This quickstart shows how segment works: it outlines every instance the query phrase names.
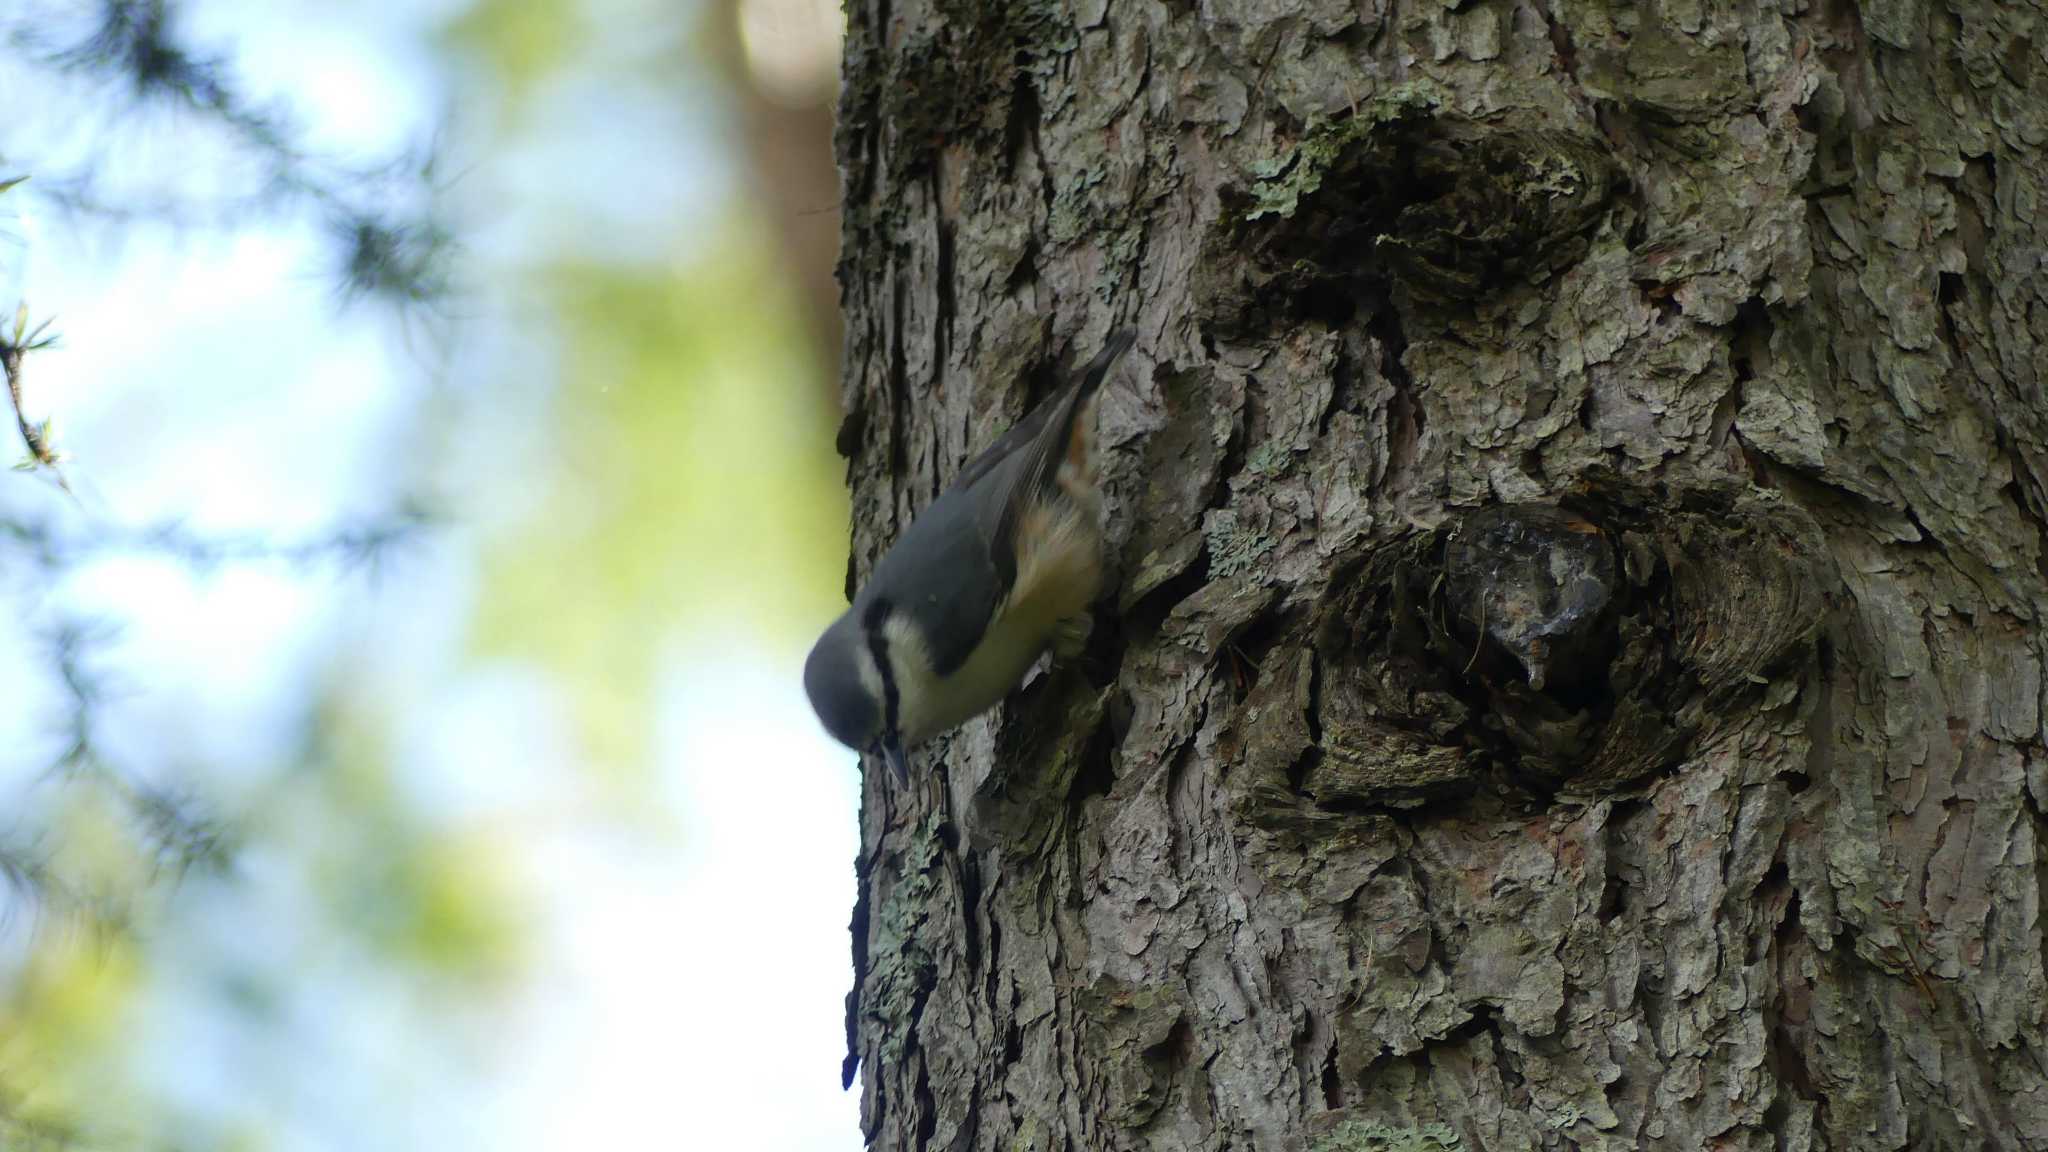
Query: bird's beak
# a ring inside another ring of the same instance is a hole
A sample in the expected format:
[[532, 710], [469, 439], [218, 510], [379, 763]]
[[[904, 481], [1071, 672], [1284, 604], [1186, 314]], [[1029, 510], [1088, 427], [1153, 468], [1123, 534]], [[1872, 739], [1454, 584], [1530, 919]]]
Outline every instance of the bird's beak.
[[883, 738], [879, 741], [879, 749], [893, 772], [898, 784], [908, 784], [908, 768], [907, 757], [898, 737], [891, 735]]

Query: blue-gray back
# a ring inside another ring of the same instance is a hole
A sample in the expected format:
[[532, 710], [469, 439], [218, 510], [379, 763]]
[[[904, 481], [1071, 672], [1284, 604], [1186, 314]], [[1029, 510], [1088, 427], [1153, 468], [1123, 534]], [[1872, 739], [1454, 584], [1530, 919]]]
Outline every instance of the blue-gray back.
[[1031, 499], [1050, 485], [1069, 442], [1075, 412], [1132, 342], [1131, 331], [1115, 332], [1080, 377], [1038, 406], [967, 465], [944, 493], [919, 515], [878, 564], [854, 609], [858, 614], [872, 602], [872, 589], [888, 587], [894, 609], [912, 622], [924, 638], [934, 671], [943, 677], [958, 669], [971, 655], [1015, 579], [1014, 534], [1018, 518]]

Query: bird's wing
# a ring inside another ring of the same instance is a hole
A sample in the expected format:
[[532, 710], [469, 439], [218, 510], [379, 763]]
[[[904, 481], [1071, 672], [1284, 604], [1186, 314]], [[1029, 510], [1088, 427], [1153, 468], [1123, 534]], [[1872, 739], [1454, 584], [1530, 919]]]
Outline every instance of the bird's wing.
[[996, 569], [991, 551], [976, 524], [971, 492], [957, 487], [950, 489], [915, 519], [897, 544], [885, 555], [868, 585], [889, 587], [896, 598], [889, 607], [915, 625], [933, 672], [944, 677], [959, 669], [974, 651], [1009, 587], [1009, 579]]
[[[1075, 411], [1134, 340], [1131, 331], [1125, 330], [1112, 335], [1080, 379], [1040, 405], [966, 466], [948, 489], [917, 519], [883, 559], [870, 583], [891, 587], [903, 600], [891, 606], [917, 624], [935, 674], [950, 675], [967, 661], [1016, 581], [1015, 534], [1019, 520], [1037, 493], [1052, 483], [1068, 445]], [[892, 570], [886, 580], [879, 579], [884, 566]], [[910, 556], [922, 560], [913, 567]]]
[[[992, 452], [1008, 443], [1005, 458], [985, 465], [983, 479], [993, 487], [987, 495], [976, 500], [993, 562], [1006, 590], [1014, 583], [1016, 566], [1015, 542], [1018, 525], [1033, 501], [1053, 485], [1060, 465], [1069, 450], [1075, 415], [1134, 340], [1134, 332], [1125, 328], [1112, 334], [1079, 379], [1045, 402], [992, 448]], [[1019, 440], [1011, 443], [1011, 437], [1023, 433]]]
[[1063, 429], [1050, 439], [1065, 441], [1064, 427], [1075, 407], [1098, 387], [1117, 360], [1134, 343], [1134, 332], [1124, 329], [1112, 334], [1096, 357], [1076, 380], [1028, 413], [987, 448], [968, 463], [954, 480], [953, 486], [964, 488], [975, 485], [997, 467], [1023, 450], [1038, 444], [1049, 423], [1058, 420]]

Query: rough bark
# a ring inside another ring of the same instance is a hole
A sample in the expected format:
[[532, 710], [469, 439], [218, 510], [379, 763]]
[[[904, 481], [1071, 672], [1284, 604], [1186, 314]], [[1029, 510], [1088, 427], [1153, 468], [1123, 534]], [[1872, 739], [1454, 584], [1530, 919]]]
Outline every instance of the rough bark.
[[1084, 661], [1034, 678], [1002, 708], [919, 755], [910, 788], [868, 775], [849, 1027], [870, 1146], [885, 1149], [1919, 1149], [2048, 1147], [2048, 1033], [2044, 1035], [2042, 645], [2048, 494], [2048, 248], [2037, 220], [2048, 128], [2048, 33], [2041, 4], [1970, 0], [1546, 0], [852, 0], [838, 143], [844, 190], [845, 399], [857, 575], [956, 469], [1118, 322], [1137, 323], [1141, 342], [1101, 403], [1116, 584]]

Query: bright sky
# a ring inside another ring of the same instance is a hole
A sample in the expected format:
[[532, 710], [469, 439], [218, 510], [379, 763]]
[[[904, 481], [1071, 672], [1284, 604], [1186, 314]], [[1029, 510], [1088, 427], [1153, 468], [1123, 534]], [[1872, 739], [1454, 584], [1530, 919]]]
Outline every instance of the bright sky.
[[[451, 1024], [374, 972], [322, 952], [290, 872], [257, 855], [228, 890], [190, 903], [145, 1014], [136, 1057], [180, 1096], [255, 1115], [286, 1149], [530, 1149], [675, 1147], [773, 1152], [840, 1152], [860, 1148], [856, 1095], [839, 1089], [858, 786], [852, 758], [820, 735], [797, 686], [794, 654], [742, 637], [679, 644], [666, 664], [658, 733], [659, 805], [629, 825], [581, 772], [557, 701], [533, 670], [464, 665], [457, 649], [472, 590], [474, 533], [461, 530], [406, 557], [402, 578], [371, 588], [347, 578], [256, 564], [198, 576], [161, 559], [117, 558], [86, 568], [60, 592], [64, 601], [125, 624], [109, 655], [131, 689], [114, 708], [114, 751], [225, 775], [270, 770], [295, 753], [304, 703], [339, 663], [387, 716], [404, 794], [450, 823], [485, 824], [511, 847], [536, 934], [529, 977], [500, 1012]], [[35, 222], [30, 298], [59, 316], [66, 346], [38, 361], [34, 405], [56, 413], [89, 505], [123, 523], [182, 516], [195, 530], [305, 533], [372, 510], [395, 470], [388, 454], [421, 397], [420, 368], [375, 313], [341, 314], [321, 271], [331, 254], [297, 229], [258, 229], [224, 242], [133, 237], [115, 247]], [[200, 41], [230, 46], [257, 88], [286, 93], [321, 141], [378, 149], [409, 138], [442, 100], [417, 40], [452, 4], [384, 0], [346, 9], [297, 1], [194, 4]], [[559, 221], [586, 191], [609, 230], [669, 226], [671, 213], [708, 210], [725, 192], [718, 141], [702, 112], [589, 118], [591, 92], [570, 92], [551, 113], [575, 131], [507, 165], [601, 172], [632, 155], [648, 179], [556, 187], [536, 215]], [[289, 976], [284, 1010], [311, 1045], [284, 1054], [195, 1011], [186, 981], [226, 959]], [[26, 708], [0, 716], [0, 747], [48, 746]], [[0, 647], [0, 690], [17, 700], [25, 665], [18, 650]], [[55, 499], [19, 477], [0, 502], [13, 507]], [[493, 519], [490, 484], [465, 489], [478, 521]], [[516, 434], [484, 423], [482, 437]]]

